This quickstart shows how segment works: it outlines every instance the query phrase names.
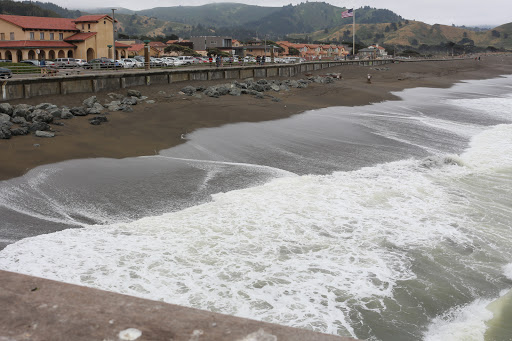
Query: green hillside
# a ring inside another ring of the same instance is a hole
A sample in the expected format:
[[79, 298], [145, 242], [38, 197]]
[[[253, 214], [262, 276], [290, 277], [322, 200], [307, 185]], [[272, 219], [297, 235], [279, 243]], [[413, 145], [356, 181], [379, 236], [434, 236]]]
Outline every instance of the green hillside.
[[[343, 23], [352, 23], [352, 18], [341, 18], [341, 14], [347, 8], [341, 8], [322, 2], [306, 2], [295, 6], [291, 5], [285, 6], [278, 11], [267, 16], [259, 20], [255, 20], [246, 24], [244, 28], [254, 28], [263, 33], [277, 36], [301, 32], [305, 33], [312, 32], [323, 29], [323, 30], [343, 25]], [[357, 21], [360, 23], [370, 23], [397, 22], [404, 19], [391, 11], [383, 9], [375, 9], [367, 6], [356, 10]]]
[[190, 6], [162, 7], [139, 11], [137, 11], [137, 14], [151, 17], [155, 17], [162, 20], [178, 22], [194, 25], [201, 25], [207, 27], [238, 26], [243, 25], [252, 20], [258, 20], [274, 12], [279, 10], [279, 8], [271, 7], [264, 7], [233, 3], [216, 3], [199, 6]]
[[30, 2], [19, 2], [8, 0], [0, 0], [0, 13], [3, 14], [16, 15], [29, 16], [52, 17], [60, 17], [60, 15], [53, 11], [46, 9], [44, 9]]
[[[376, 43], [386, 46], [406, 46], [419, 47], [423, 45], [438, 45], [452, 42], [464, 46], [473, 46], [484, 47], [493, 46], [497, 48], [512, 48], [512, 23], [500, 26], [492, 30], [478, 32], [468, 29], [439, 24], [431, 25], [422, 22], [416, 21], [403, 20], [396, 23], [362, 24], [356, 21], [356, 40], [364, 45], [368, 45]], [[327, 30], [318, 30], [314, 32], [306, 34], [290, 34], [288, 38], [303, 39], [308, 39], [312, 41], [334, 41], [336, 42], [352, 40], [352, 25], [348, 24]]]

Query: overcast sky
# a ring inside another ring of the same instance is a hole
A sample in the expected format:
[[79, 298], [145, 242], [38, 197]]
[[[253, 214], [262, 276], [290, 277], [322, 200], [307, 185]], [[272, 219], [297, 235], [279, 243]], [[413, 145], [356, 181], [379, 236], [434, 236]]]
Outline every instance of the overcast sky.
[[[489, 0], [485, 1], [467, 0], [431, 0], [427, 1], [411, 0], [353, 0], [339, 1], [325, 0], [327, 2], [339, 7], [356, 8], [367, 5], [374, 7], [390, 9], [405, 18], [418, 20], [431, 24], [439, 23], [449, 25], [453, 24], [470, 26], [475, 25], [483, 25], [498, 26], [512, 21], [512, 0]], [[169, 0], [165, 1], [159, 0], [88, 0], [79, 3], [75, 0], [45, 0], [70, 9], [101, 8], [107, 7], [111, 8], [122, 7], [134, 10], [146, 9], [156, 7], [162, 7], [199, 5], [216, 2], [237, 2], [262, 6], [281, 6], [289, 4], [297, 4], [306, 1], [294, 0], [241, 0], [237, 1], [207, 0]]]

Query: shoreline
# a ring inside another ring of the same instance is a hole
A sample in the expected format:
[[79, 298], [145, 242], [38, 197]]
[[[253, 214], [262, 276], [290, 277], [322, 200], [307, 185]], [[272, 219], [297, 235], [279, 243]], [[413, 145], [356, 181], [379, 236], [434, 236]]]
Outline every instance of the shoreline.
[[[134, 112], [113, 112], [108, 114], [109, 122], [98, 126], [89, 125], [88, 117], [76, 117], [70, 120], [61, 120], [65, 126], [51, 126], [57, 135], [53, 138], [40, 138], [33, 136], [16, 136], [8, 140], [0, 140], [0, 181], [20, 176], [38, 166], [74, 159], [93, 158], [121, 158], [151, 155], [184, 142], [180, 135], [202, 128], [216, 127], [231, 123], [268, 121], [286, 118], [310, 110], [336, 106], [360, 106], [399, 98], [391, 93], [406, 89], [420, 87], [447, 88], [460, 81], [492, 78], [512, 73], [512, 55], [485, 56], [480, 62], [470, 59], [447, 61], [406, 62], [373, 67], [353, 65], [347, 65], [309, 72], [314, 76], [329, 73], [341, 73], [343, 79], [330, 84], [312, 84], [307, 88], [273, 93], [281, 102], [273, 102], [269, 98], [258, 99], [248, 95], [198, 98], [177, 94], [186, 85], [203, 86], [226, 83], [226, 81], [190, 81], [160, 85], [131, 87], [157, 103], [151, 104], [140, 104], [133, 106]], [[84, 93], [72, 95], [38, 97], [8, 102], [13, 105], [23, 103], [32, 105], [47, 102], [58, 105], [76, 106], [93, 94]], [[102, 104], [108, 99], [107, 92], [94, 93]], [[306, 78], [305, 73], [297, 76], [278, 79], [295, 79]], [[368, 85], [366, 78], [368, 73], [372, 74], [372, 83]], [[116, 93], [127, 93], [125, 89]]]

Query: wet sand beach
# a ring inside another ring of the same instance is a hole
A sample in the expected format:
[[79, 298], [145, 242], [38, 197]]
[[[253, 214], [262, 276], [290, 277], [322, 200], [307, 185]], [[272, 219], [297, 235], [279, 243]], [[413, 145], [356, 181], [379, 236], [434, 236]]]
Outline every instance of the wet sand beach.
[[[89, 125], [88, 117], [76, 117], [70, 120], [62, 120], [65, 126], [51, 126], [56, 134], [55, 138], [40, 138], [33, 136], [16, 136], [8, 140], [0, 140], [0, 181], [20, 176], [37, 166], [73, 159], [105, 157], [118, 158], [156, 154], [161, 150], [183, 143], [181, 135], [200, 128], [215, 127], [230, 123], [267, 121], [284, 118], [309, 110], [334, 106], [356, 106], [396, 99], [392, 92], [415, 87], [429, 87], [446, 88], [461, 80], [490, 78], [512, 73], [512, 55], [494, 55], [482, 57], [480, 62], [473, 59], [442, 61], [406, 62], [379, 66], [377, 71], [371, 67], [349, 65], [314, 71], [293, 77], [297, 79], [329, 73], [340, 73], [343, 79], [330, 84], [311, 84], [308, 88], [272, 93], [281, 102], [273, 102], [270, 98], [260, 99], [248, 95], [213, 98], [205, 96], [198, 98], [177, 94], [186, 85], [205, 86], [224, 83], [229, 81], [201, 81], [134, 87], [156, 103], [133, 105], [134, 112], [113, 112], [108, 114], [109, 122], [98, 126]], [[93, 94], [85, 93], [63, 96], [50, 96], [11, 101], [12, 105], [23, 103], [34, 105], [45, 102], [58, 105], [77, 106]], [[106, 92], [94, 94], [102, 104], [110, 100]], [[369, 72], [372, 76], [372, 83], [368, 85], [366, 78]], [[126, 89], [115, 92], [126, 94]]]

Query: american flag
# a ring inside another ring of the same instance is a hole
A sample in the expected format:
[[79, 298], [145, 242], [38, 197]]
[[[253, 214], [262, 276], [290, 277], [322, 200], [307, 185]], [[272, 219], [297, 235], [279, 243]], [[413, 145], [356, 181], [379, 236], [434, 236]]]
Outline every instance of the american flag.
[[349, 9], [349, 10], [342, 12], [341, 16], [342, 18], [353, 17], [354, 13], [353, 14], [353, 9]]

